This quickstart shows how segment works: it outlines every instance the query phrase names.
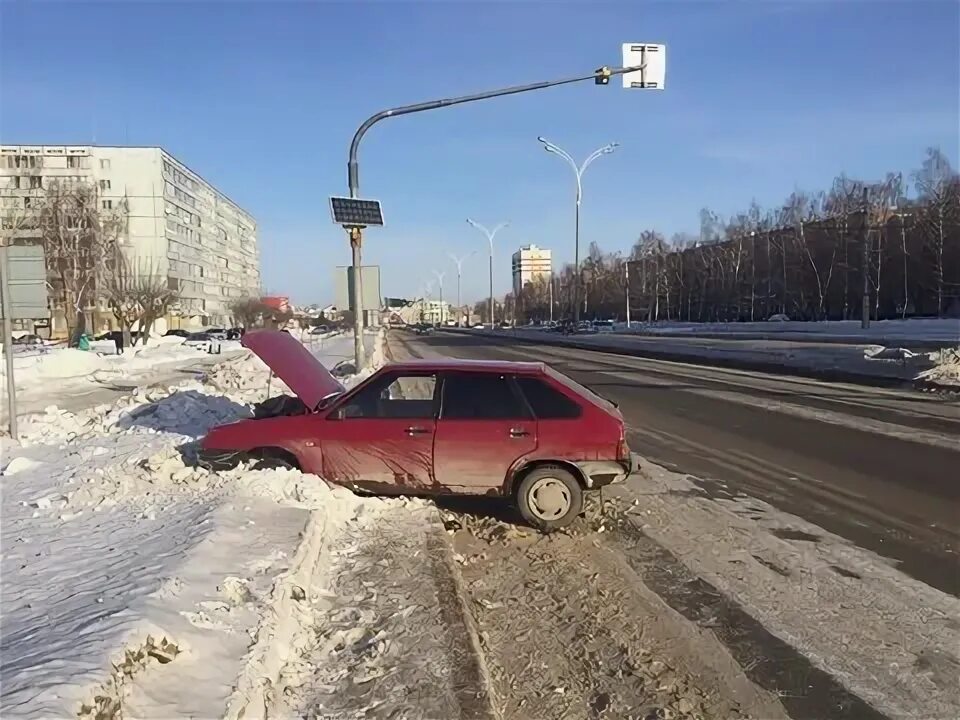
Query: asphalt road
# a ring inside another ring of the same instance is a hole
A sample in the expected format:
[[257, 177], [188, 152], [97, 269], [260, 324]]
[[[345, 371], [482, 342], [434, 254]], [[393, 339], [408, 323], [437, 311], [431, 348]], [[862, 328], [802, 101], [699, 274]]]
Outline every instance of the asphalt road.
[[696, 477], [701, 490], [715, 497], [743, 494], [763, 500], [890, 560], [900, 570], [933, 587], [958, 597], [960, 593], [960, 404], [957, 400], [914, 392], [874, 388], [637, 358], [600, 352], [541, 346], [455, 334], [440, 333], [424, 337], [405, 336], [403, 342], [412, 353], [425, 357], [439, 355], [468, 358], [544, 361], [619, 404], [629, 427], [630, 446], [656, 464]]

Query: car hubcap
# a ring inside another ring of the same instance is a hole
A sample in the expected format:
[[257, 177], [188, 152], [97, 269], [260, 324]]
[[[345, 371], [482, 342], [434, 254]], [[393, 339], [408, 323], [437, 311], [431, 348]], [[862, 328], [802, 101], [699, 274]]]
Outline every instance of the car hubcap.
[[549, 521], [561, 518], [568, 512], [571, 505], [570, 492], [566, 485], [557, 478], [549, 477], [543, 477], [534, 482], [528, 493], [528, 504], [532, 513], [539, 519]]

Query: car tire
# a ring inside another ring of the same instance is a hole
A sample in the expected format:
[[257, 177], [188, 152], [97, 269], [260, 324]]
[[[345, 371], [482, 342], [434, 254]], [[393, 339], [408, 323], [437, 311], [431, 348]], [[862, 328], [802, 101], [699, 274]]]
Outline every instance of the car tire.
[[559, 529], [571, 524], [582, 511], [583, 503], [583, 492], [579, 483], [572, 473], [562, 467], [550, 465], [538, 467], [525, 475], [519, 485], [517, 492], [517, 504], [519, 512], [525, 521], [538, 530], [545, 533]]

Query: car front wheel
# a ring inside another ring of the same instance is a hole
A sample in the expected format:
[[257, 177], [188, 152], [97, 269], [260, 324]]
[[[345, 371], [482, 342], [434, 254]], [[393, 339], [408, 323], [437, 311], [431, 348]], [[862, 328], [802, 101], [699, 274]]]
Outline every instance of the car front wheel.
[[569, 471], [557, 466], [543, 466], [533, 470], [523, 478], [518, 488], [517, 499], [518, 508], [522, 516], [530, 525], [543, 532], [549, 532], [569, 525], [581, 513], [583, 504], [583, 493], [578, 481]]

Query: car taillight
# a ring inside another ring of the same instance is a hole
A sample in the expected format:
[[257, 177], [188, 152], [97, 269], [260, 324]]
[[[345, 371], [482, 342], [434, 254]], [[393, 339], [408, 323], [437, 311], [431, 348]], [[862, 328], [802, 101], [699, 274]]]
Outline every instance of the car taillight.
[[630, 449], [625, 439], [623, 429], [621, 429], [621, 436], [618, 444], [617, 455], [617, 460], [630, 460]]

